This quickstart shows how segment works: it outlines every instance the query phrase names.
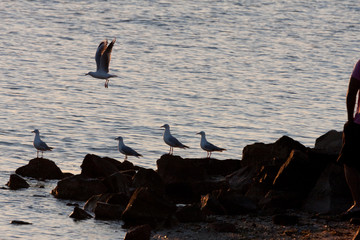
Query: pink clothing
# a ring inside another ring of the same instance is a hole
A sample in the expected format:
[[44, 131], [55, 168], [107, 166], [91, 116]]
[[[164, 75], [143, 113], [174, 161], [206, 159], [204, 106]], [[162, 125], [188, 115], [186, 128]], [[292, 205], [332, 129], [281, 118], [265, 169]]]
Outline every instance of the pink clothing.
[[[360, 59], [355, 65], [351, 76], [359, 81], [360, 81]], [[360, 92], [359, 90], [357, 106], [355, 115], [354, 120], [355, 123], [360, 124]]]

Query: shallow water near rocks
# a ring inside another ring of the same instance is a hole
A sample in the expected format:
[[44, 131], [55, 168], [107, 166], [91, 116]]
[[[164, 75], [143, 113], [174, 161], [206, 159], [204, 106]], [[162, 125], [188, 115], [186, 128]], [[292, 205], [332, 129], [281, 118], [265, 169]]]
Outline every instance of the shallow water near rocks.
[[[156, 168], [156, 160], [170, 149], [162, 140], [162, 124], [169, 123], [173, 135], [191, 148], [184, 150], [175, 149], [175, 154], [184, 157], [205, 157], [206, 153], [200, 149], [200, 137], [196, 132], [205, 131], [210, 142], [228, 150], [222, 153], [214, 153], [213, 157], [220, 159], [241, 159], [243, 147], [254, 142], [271, 143], [286, 135], [312, 148], [315, 139], [331, 129], [340, 130], [346, 119], [345, 98], [349, 76], [358, 57], [358, 39], [360, 28], [358, 22], [359, 7], [357, 1], [206, 1], [141, 1], [137, 0], [115, 1], [6, 1], [0, 1], [0, 54], [2, 66], [0, 70], [0, 151], [2, 155], [0, 163], [0, 183], [7, 184], [10, 174], [36, 156], [36, 152], [32, 145], [33, 137], [32, 130], [39, 129], [42, 139], [55, 150], [47, 152], [43, 156], [54, 161], [63, 171], [78, 173], [84, 156], [90, 153], [122, 160], [123, 156], [118, 152], [115, 137], [122, 136], [127, 144], [145, 157], [128, 159], [137, 165], [148, 168]], [[61, 239], [72, 238], [113, 239], [120, 238], [126, 233], [121, 228], [121, 223], [92, 220], [75, 222], [68, 217], [73, 207], [66, 206], [67, 201], [54, 199], [49, 193], [57, 182], [44, 182], [44, 188], [38, 188], [35, 181], [29, 189], [16, 191], [0, 189], [0, 211], [4, 214], [0, 219], [0, 230], [4, 239]], [[107, 90], [103, 81], [84, 74], [95, 69], [94, 55], [99, 42], [104, 39], [117, 38], [113, 51], [109, 72], [120, 77], [111, 79]], [[28, 221], [33, 225], [10, 225], [11, 220]]]

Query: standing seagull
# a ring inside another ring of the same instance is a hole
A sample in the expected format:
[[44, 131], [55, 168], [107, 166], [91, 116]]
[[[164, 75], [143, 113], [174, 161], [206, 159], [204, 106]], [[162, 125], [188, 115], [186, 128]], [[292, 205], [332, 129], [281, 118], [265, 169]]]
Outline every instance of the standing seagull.
[[215, 151], [219, 151], [221, 152], [226, 150], [226, 149], [218, 147], [214, 145], [207, 141], [205, 136], [205, 132], [201, 131], [202, 132], [196, 133], [201, 135], [201, 138], [200, 145], [203, 150], [207, 151], [207, 158], [210, 158], [212, 152]]
[[131, 148], [127, 146], [123, 143], [123, 138], [119, 136], [120, 137], [118, 137], [114, 139], [119, 141], [118, 148], [119, 152], [125, 155], [124, 161], [125, 160], [127, 160], [127, 156], [133, 156], [140, 157], [140, 156], [142, 157], [143, 156]]
[[116, 39], [113, 39], [111, 43], [107, 46], [108, 42], [107, 40], [103, 40], [99, 45], [96, 52], [95, 57], [96, 64], [97, 68], [96, 67], [96, 72], [89, 72], [84, 75], [89, 75], [95, 78], [104, 79], [105, 79], [105, 88], [109, 88], [108, 87], [109, 78], [114, 77], [118, 77], [115, 75], [109, 74], [109, 66], [111, 58], [111, 52]]
[[163, 136], [163, 139], [166, 144], [170, 146], [170, 149], [169, 154], [172, 155], [173, 153], [173, 149], [174, 147], [185, 148], [189, 148], [188, 146], [184, 145], [174, 137], [172, 136], [170, 132], [170, 128], [168, 124], [164, 124], [161, 128], [165, 128]]
[[36, 129], [35, 130], [31, 132], [35, 133], [35, 137], [33, 143], [34, 146], [37, 150], [37, 157], [38, 159], [39, 151], [42, 153], [41, 158], [43, 158], [43, 152], [46, 151], [51, 151], [52, 147], [50, 147], [44, 142], [40, 139], [39, 131], [40, 130]]

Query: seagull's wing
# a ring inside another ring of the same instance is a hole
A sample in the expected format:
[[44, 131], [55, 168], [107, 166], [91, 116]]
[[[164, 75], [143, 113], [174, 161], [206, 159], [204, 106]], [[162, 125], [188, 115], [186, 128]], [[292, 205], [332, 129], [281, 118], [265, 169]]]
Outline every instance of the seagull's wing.
[[52, 148], [53, 147], [49, 147], [45, 142], [41, 141], [39, 143], [39, 149], [46, 151], [47, 150], [51, 150]]
[[99, 45], [96, 52], [95, 57], [95, 59], [97, 67], [96, 71], [98, 71], [100, 68], [101, 57], [106, 49], [108, 43], [107, 40], [103, 40]]
[[204, 149], [207, 151], [222, 151], [226, 150], [226, 149], [218, 147], [209, 142], [206, 142], [205, 146], [204, 144]]
[[112, 49], [114, 44], [116, 40], [117, 39], [113, 39], [112, 41], [106, 49], [102, 54], [100, 60], [100, 69], [105, 72], [108, 73], [109, 71], [109, 67], [111, 56]]
[[127, 146], [124, 146], [122, 150], [124, 151], [126, 155], [135, 156], [143, 156], [131, 148]]
[[172, 136], [169, 136], [168, 140], [170, 144], [170, 146], [175, 147], [185, 148], [189, 148], [189, 147], [183, 144], [177, 139], [171, 135]]

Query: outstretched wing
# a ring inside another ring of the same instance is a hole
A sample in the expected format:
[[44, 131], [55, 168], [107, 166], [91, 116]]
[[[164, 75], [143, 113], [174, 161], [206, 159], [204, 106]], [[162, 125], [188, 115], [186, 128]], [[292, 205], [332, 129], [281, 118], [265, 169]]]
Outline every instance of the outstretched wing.
[[111, 54], [113, 46], [116, 40], [117, 39], [113, 39], [112, 41], [106, 49], [102, 54], [100, 60], [100, 69], [105, 72], [108, 73], [109, 71], [109, 66], [111, 58]]
[[101, 57], [106, 49], [108, 42], [107, 40], [103, 40], [99, 45], [96, 52], [95, 57], [95, 59], [97, 68], [96, 72], [97, 71], [100, 69]]

